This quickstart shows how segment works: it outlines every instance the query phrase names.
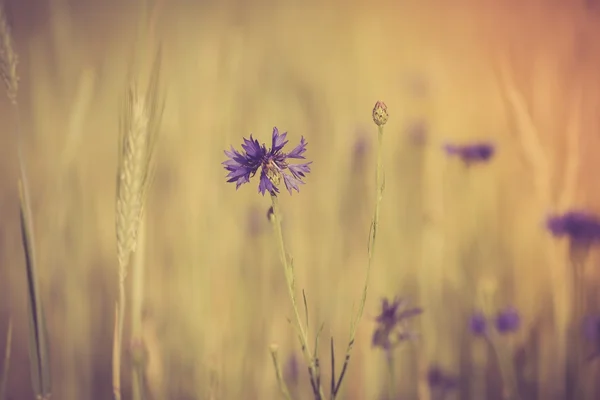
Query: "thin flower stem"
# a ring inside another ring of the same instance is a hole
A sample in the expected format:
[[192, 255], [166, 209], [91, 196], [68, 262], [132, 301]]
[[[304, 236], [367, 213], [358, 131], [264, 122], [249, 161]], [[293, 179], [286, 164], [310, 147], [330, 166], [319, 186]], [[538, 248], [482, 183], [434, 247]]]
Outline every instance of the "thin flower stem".
[[585, 375], [583, 369], [583, 348], [579, 336], [581, 333], [579, 329], [580, 324], [584, 317], [586, 299], [585, 297], [584, 264], [585, 257], [578, 257], [576, 250], [572, 243], [569, 251], [571, 260], [573, 275], [573, 283], [574, 309], [573, 318], [575, 322], [573, 325], [573, 337], [572, 341], [573, 351], [573, 394], [574, 398], [579, 397], [584, 395], [584, 390], [583, 386], [585, 381]]
[[[295, 294], [295, 277], [294, 273], [293, 262], [289, 262], [283, 236], [281, 221], [281, 213], [277, 197], [272, 194], [271, 197], [272, 201], [273, 213], [271, 218], [275, 232], [276, 239], [278, 243], [281, 260], [284, 267], [287, 286], [294, 313], [296, 325], [303, 353], [306, 360], [309, 365], [309, 370], [311, 374], [311, 379], [316, 378], [318, 373], [315, 361], [309, 346], [308, 336], [303, 326], [298, 307]], [[325, 399], [324, 393], [320, 384], [317, 387], [319, 399]]]
[[383, 156], [383, 126], [378, 126], [378, 141], [377, 164], [376, 180], [377, 184], [375, 208], [369, 240], [368, 253], [368, 261], [365, 282], [359, 308], [352, 332], [352, 340], [354, 337], [359, 320], [361, 319], [364, 311], [372, 266], [374, 258], [375, 250], [376, 237], [379, 226], [380, 210], [380, 205], [383, 195], [384, 185]]
[[392, 400], [396, 398], [395, 387], [395, 370], [394, 355], [391, 349], [386, 352], [387, 363], [389, 376], [388, 387], [389, 393], [389, 399]]
[[376, 238], [379, 225], [380, 209], [380, 205], [383, 195], [385, 184], [383, 162], [383, 137], [384, 129], [383, 125], [378, 125], [378, 141], [377, 158], [376, 181], [376, 198], [374, 214], [371, 226], [368, 247], [368, 260], [365, 281], [357, 314], [351, 325], [349, 342], [347, 347], [345, 360], [333, 394], [332, 395], [332, 400], [336, 397], [346, 372], [353, 347], [358, 326], [364, 312], [370, 279], [370, 275], [374, 259]]

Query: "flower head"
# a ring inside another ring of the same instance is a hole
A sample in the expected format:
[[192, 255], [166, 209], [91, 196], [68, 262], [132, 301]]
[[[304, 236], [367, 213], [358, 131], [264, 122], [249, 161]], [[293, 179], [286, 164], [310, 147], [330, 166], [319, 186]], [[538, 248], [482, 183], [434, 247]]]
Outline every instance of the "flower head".
[[595, 242], [600, 241], [600, 218], [592, 214], [582, 211], [572, 210], [560, 215], [556, 215], [550, 216], [547, 220], [547, 229], [556, 237], [566, 236], [570, 239], [576, 242]]
[[387, 107], [385, 103], [381, 101], [377, 101], [372, 112], [373, 121], [374, 121], [376, 125], [381, 126], [385, 125], [388, 119], [388, 114]]
[[491, 143], [483, 142], [477, 142], [470, 144], [462, 145], [446, 144], [444, 148], [447, 154], [451, 156], [458, 156], [468, 165], [476, 163], [488, 162], [493, 156], [495, 152], [495, 148]]
[[302, 180], [309, 171], [311, 162], [298, 164], [289, 164], [289, 159], [305, 159], [303, 154], [306, 150], [307, 142], [301, 137], [300, 143], [288, 153], [283, 152], [284, 146], [288, 143], [286, 139], [287, 133], [280, 134], [276, 126], [273, 130], [271, 147], [267, 148], [265, 144], [260, 145], [251, 135], [249, 140], [245, 138], [242, 145], [243, 152], [239, 152], [232, 147], [230, 151], [225, 150], [225, 155], [230, 158], [222, 163], [228, 172], [227, 178], [230, 183], [235, 182], [237, 188], [246, 183], [260, 170], [260, 179], [258, 189], [261, 194], [268, 192], [273, 195], [279, 193], [279, 186], [282, 179], [290, 195], [294, 189], [299, 193], [299, 185], [304, 183]]
[[454, 389], [458, 386], [458, 379], [454, 376], [451, 375], [440, 367], [436, 365], [434, 365], [429, 368], [427, 375], [427, 379], [430, 390], [434, 392], [440, 393], [440, 398], [442, 398], [450, 391]]
[[484, 336], [487, 332], [487, 318], [484, 313], [480, 311], [477, 311], [472, 314], [469, 322], [469, 326], [472, 333], [478, 336]]
[[408, 327], [408, 321], [414, 317], [419, 315], [424, 311], [420, 308], [414, 308], [408, 307], [408, 302], [396, 296], [391, 303], [387, 298], [382, 299], [380, 314], [375, 318], [377, 325], [372, 338], [372, 346], [379, 347], [385, 350], [390, 350], [402, 342], [415, 338], [416, 334]]
[[516, 332], [519, 328], [521, 323], [520, 316], [516, 308], [512, 307], [507, 307], [497, 313], [496, 320], [496, 328], [499, 333], [503, 334]]

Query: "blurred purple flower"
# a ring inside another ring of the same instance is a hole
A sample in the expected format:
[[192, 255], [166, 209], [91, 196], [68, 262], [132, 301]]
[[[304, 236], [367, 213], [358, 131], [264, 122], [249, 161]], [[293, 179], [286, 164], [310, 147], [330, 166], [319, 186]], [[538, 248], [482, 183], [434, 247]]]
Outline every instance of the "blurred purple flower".
[[487, 331], [487, 318], [484, 313], [480, 311], [475, 311], [472, 315], [469, 322], [469, 327], [473, 334], [480, 336], [486, 335]]
[[382, 299], [381, 308], [381, 312], [376, 318], [377, 325], [372, 338], [372, 346], [381, 348], [388, 351], [402, 342], [416, 338], [416, 333], [409, 328], [408, 324], [409, 320], [419, 315], [424, 311], [420, 308], [408, 308], [408, 301], [395, 297], [391, 303], [387, 298]]
[[362, 134], [360, 134], [356, 139], [354, 143], [353, 150], [353, 157], [356, 158], [361, 159], [365, 157], [369, 150], [370, 145], [369, 140], [369, 139], [366, 135]]
[[560, 215], [556, 215], [550, 216], [547, 220], [547, 229], [556, 237], [561, 237], [566, 236], [574, 242], [588, 243], [600, 241], [600, 219], [595, 215], [583, 211], [573, 210]]
[[283, 373], [285, 381], [289, 386], [296, 387], [299, 382], [300, 371], [300, 367], [298, 359], [295, 354], [291, 354], [288, 358], [285, 364]]
[[299, 193], [299, 185], [304, 183], [302, 180], [309, 171], [311, 162], [298, 164], [288, 164], [289, 159], [305, 159], [303, 154], [306, 150], [307, 143], [303, 137], [298, 145], [288, 153], [281, 151], [288, 142], [286, 139], [287, 133], [280, 134], [276, 126], [273, 130], [271, 148], [267, 149], [265, 144], [261, 145], [251, 134], [250, 139], [244, 138], [242, 146], [243, 152], [239, 152], [232, 147], [230, 151], [225, 150], [225, 155], [230, 158], [222, 163], [228, 172], [227, 178], [230, 183], [235, 182], [237, 188], [246, 183], [255, 175], [259, 168], [261, 169], [260, 178], [258, 189], [261, 194], [268, 192], [273, 195], [279, 193], [278, 185], [283, 181], [290, 195], [294, 189]]
[[427, 141], [427, 123], [423, 120], [418, 120], [411, 123], [407, 126], [407, 135], [409, 140], [412, 144], [420, 146], [424, 145]]
[[498, 332], [502, 334], [513, 333], [517, 331], [520, 327], [521, 322], [519, 313], [516, 308], [512, 307], [508, 307], [498, 312], [496, 318], [496, 328]]
[[351, 166], [353, 173], [358, 173], [365, 169], [367, 158], [370, 148], [370, 136], [367, 136], [362, 130], [357, 136], [354, 142], [352, 149], [352, 153]]
[[442, 398], [450, 391], [457, 388], [458, 384], [458, 379], [448, 373], [438, 366], [432, 366], [428, 372], [427, 378], [429, 387], [431, 391], [439, 394], [438, 398]]
[[445, 144], [444, 149], [449, 156], [458, 156], [468, 165], [476, 163], [488, 162], [493, 156], [495, 152], [495, 148], [491, 143], [481, 142], [478, 142], [466, 145]]

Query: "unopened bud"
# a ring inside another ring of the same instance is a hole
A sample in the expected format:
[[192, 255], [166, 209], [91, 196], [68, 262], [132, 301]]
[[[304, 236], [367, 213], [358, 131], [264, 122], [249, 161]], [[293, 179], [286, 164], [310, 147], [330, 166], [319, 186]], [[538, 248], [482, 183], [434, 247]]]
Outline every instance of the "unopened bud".
[[388, 119], [388, 115], [387, 108], [386, 104], [378, 100], [374, 107], [372, 114], [373, 120], [374, 121], [376, 125], [381, 126], [385, 125]]

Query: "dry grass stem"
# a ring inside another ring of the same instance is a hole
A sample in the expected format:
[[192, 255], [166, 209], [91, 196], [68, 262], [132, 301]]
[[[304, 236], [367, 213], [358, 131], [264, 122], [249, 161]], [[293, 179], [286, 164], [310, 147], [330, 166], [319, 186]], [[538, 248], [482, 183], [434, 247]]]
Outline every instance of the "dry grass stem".
[[12, 317], [8, 324], [6, 341], [2, 373], [0, 377], [0, 400], [7, 400], [7, 388], [11, 357], [12, 343], [12, 332], [13, 328]]

